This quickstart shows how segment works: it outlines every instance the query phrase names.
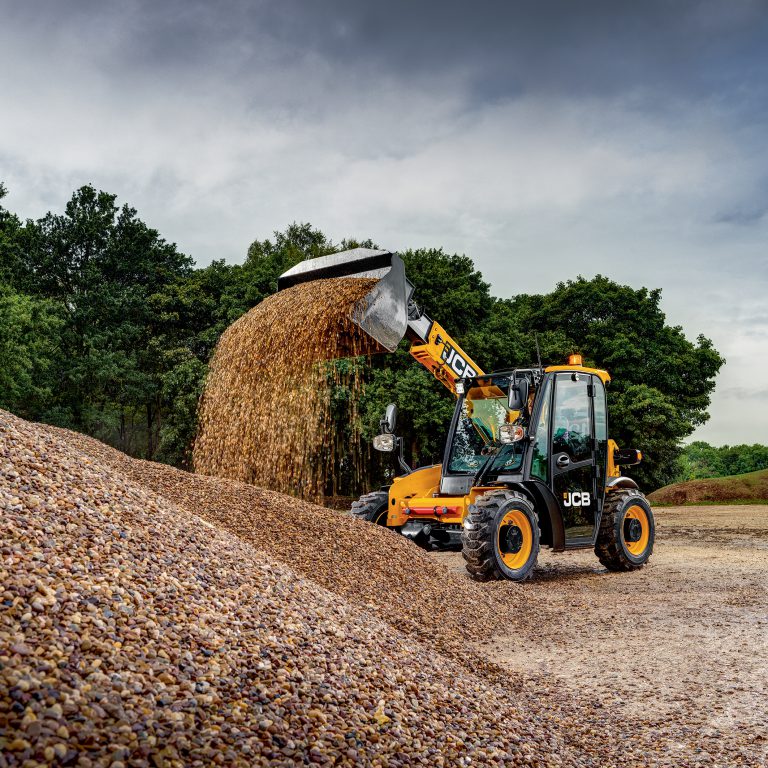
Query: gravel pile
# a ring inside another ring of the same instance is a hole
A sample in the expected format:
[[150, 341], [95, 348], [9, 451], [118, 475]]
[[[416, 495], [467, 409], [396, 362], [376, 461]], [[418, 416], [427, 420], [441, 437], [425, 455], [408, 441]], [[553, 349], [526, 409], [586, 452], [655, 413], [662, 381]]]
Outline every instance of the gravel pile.
[[[457, 650], [461, 655], [464, 641], [488, 637], [507, 616], [489, 590], [443, 567], [428, 554], [392, 531], [353, 518], [347, 514], [240, 482], [189, 473], [161, 464], [134, 459], [86, 435], [50, 427], [41, 427], [66, 442], [68, 446], [125, 475], [135, 483], [212, 524], [230, 532], [323, 587], [376, 612], [395, 628], [434, 643], [444, 651]], [[509, 609], [518, 589], [507, 595]]]
[[731, 476], [692, 480], [665, 486], [649, 494], [649, 499], [653, 504], [678, 505], [709, 503], [732, 504], [759, 503], [768, 503], [768, 468], [748, 473]]
[[0, 578], [3, 586], [0, 623], [0, 765], [62, 764], [127, 766], [236, 765], [563, 765], [563, 746], [533, 713], [520, 714], [492, 685], [349, 602], [260, 553], [237, 537], [197, 519], [68, 445], [48, 431], [0, 412]]
[[[192, 765], [555, 766], [602, 768], [609, 766], [755, 766], [754, 751], [740, 734], [731, 734], [702, 752], [697, 728], [649, 709], [626, 720], [592, 689], [576, 692], [551, 677], [520, 675], [478, 662], [489, 652], [473, 641], [500, 618], [506, 623], [506, 643], [523, 642], [515, 633], [516, 606], [530, 591], [509, 583], [488, 591], [443, 567], [394, 534], [296, 500], [233, 482], [202, 478], [128, 458], [88, 438], [19, 420], [0, 412], [0, 768], [44, 764], [172, 767]], [[543, 614], [541, 632], [553, 631]]]

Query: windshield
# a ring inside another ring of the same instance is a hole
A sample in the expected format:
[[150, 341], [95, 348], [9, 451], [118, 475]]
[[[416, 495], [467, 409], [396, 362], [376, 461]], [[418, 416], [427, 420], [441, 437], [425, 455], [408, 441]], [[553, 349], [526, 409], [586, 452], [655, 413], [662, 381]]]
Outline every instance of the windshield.
[[518, 470], [521, 465], [524, 441], [502, 445], [499, 441], [499, 427], [504, 424], [512, 424], [518, 420], [521, 413], [508, 409], [509, 376], [480, 379], [469, 388], [461, 404], [461, 409], [452, 440], [448, 469], [452, 473], [474, 474], [493, 456], [493, 472], [497, 474]]

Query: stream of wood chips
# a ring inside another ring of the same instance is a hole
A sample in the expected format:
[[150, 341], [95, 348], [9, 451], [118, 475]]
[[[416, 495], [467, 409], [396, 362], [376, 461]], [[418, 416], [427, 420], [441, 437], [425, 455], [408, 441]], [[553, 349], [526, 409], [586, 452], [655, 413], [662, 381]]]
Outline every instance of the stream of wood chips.
[[357, 326], [351, 316], [377, 280], [364, 278], [336, 278], [306, 282], [270, 296], [226, 329], [214, 352], [199, 412], [199, 427], [193, 455], [195, 472], [236, 480], [315, 501], [322, 499], [340, 447], [332, 434], [331, 392], [334, 386], [343, 385], [350, 391], [347, 418], [351, 428], [351, 443], [345, 446], [348, 451], [360, 450], [360, 431], [357, 404], [362, 382], [355, 365], [343, 371], [328, 361], [380, 352], [384, 350]]

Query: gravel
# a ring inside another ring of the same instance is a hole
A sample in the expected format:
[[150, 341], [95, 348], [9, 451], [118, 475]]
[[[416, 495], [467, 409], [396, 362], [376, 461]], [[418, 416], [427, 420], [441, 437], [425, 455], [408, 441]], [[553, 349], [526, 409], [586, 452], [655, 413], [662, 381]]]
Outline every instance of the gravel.
[[375, 614], [302, 577], [226, 531], [207, 524], [66, 444], [53, 433], [0, 412], [0, 574], [3, 586], [0, 620], [0, 756], [0, 765], [56, 763], [67, 765], [296, 765], [564, 765], [555, 753], [566, 747], [529, 713], [523, 715], [485, 680], [393, 628]]
[[460, 574], [450, 572], [422, 550], [390, 530], [355, 519], [344, 512], [333, 510], [245, 483], [189, 473], [163, 464], [134, 459], [86, 435], [50, 427], [43, 427], [75, 449], [88, 455], [104, 467], [112, 468], [137, 484], [220, 528], [225, 529], [326, 588], [363, 607], [377, 611], [393, 627], [463, 655], [463, 641], [488, 637], [506, 616], [499, 614], [497, 602], [489, 592]]
[[231, 481], [213, 480], [130, 459], [86, 437], [25, 422], [0, 412], [0, 766], [50, 764], [166, 767], [187, 765], [562, 766], [759, 766], [738, 738], [724, 740], [721, 751], [699, 749], [696, 730], [652, 714], [623, 718], [589, 689], [575, 692], [548, 675], [525, 676], [485, 663], [477, 639], [490, 637], [500, 620], [514, 628], [517, 606], [531, 592], [514, 583], [484, 589], [389, 532], [313, 505]]

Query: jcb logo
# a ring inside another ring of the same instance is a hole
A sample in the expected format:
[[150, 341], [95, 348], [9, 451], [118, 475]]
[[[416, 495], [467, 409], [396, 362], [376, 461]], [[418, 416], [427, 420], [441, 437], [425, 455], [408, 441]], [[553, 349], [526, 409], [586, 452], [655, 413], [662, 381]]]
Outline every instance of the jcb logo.
[[446, 341], [441, 354], [441, 359], [445, 362], [458, 377], [472, 378], [478, 374], [459, 353]]
[[590, 506], [591, 502], [591, 497], [589, 492], [568, 492], [563, 494], [565, 507], [583, 507]]

